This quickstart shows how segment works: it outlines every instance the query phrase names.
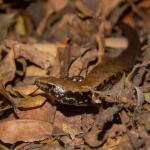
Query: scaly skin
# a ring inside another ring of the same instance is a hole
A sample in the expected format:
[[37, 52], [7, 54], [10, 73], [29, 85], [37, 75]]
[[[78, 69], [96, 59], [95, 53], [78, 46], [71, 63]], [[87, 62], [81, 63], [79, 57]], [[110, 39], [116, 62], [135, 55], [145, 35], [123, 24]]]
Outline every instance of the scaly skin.
[[[55, 91], [50, 90], [51, 86], [52, 85], [61, 89], [63, 89], [62, 93], [61, 98], [65, 99], [65, 92], [77, 93], [81, 93], [88, 92], [90, 88], [91, 89], [94, 89], [106, 80], [112, 76], [117, 74], [117, 73], [121, 72], [130, 68], [135, 64], [136, 58], [138, 55], [140, 51], [140, 44], [139, 39], [137, 34], [133, 29], [128, 26], [124, 24], [121, 24], [120, 27], [124, 33], [124, 36], [128, 38], [129, 43], [127, 48], [121, 55], [116, 58], [110, 59], [106, 58], [104, 62], [98, 65], [88, 74], [84, 80], [80, 82], [76, 82], [69, 80], [60, 79], [53, 77], [44, 78], [40, 78], [37, 80], [36, 80], [35, 84], [44, 91], [56, 96], [56, 95], [60, 98], [58, 95], [59, 94], [59, 90], [57, 91], [58, 93], [56, 94], [55, 95]], [[75, 96], [75, 94], [71, 95], [74, 96]], [[59, 102], [63, 103], [62, 101]], [[69, 98], [72, 96], [68, 95], [70, 96]]]

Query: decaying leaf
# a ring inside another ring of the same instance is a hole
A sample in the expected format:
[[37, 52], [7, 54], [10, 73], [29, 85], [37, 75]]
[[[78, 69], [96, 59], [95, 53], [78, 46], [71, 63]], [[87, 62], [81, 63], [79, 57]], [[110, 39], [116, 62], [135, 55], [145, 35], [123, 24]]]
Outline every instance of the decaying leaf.
[[[149, 149], [150, 145], [150, 138], [149, 134], [150, 128], [150, 107], [149, 103], [150, 81], [149, 69], [150, 59], [149, 47], [150, 43], [149, 36], [149, 26], [148, 16], [150, 3], [146, 0], [141, 1], [137, 0], [115, 0], [111, 1], [107, 0], [78, 0], [74, 1], [64, 0], [50, 0], [40, 1], [26, 0], [11, 2], [0, 0], [0, 10], [6, 13], [0, 14], [0, 113], [0, 149], [6, 150], [11, 149], [17, 150], [26, 149], [97, 149]], [[132, 65], [127, 69], [123, 62], [130, 63], [130, 57], [136, 53], [134, 46], [139, 46], [143, 46], [142, 50], [142, 55], [139, 54], [136, 60], [141, 68], [136, 69], [133, 75], [133, 79], [125, 85], [125, 77], [132, 67]], [[132, 25], [133, 33], [137, 31], [140, 41], [134, 42], [134, 37], [130, 34], [128, 39], [122, 37], [129, 33], [120, 28], [120, 22], [126, 22], [127, 25]], [[69, 105], [71, 101], [85, 102], [84, 96], [95, 105], [86, 107], [70, 106], [58, 103], [60, 100], [67, 101]], [[40, 77], [48, 77], [50, 76], [57, 77], [56, 82], [46, 80], [43, 84], [43, 88], [48, 88], [45, 93], [36, 87], [35, 82]], [[10, 20], [7, 13], [16, 11], [18, 16], [7, 32]], [[103, 62], [104, 69], [93, 70], [100, 62]], [[107, 59], [111, 60], [115, 57], [119, 57], [110, 62], [115, 65], [107, 65]], [[122, 66], [116, 73], [112, 72], [118, 67], [116, 66]], [[97, 78], [106, 77], [103, 81], [96, 80]], [[82, 80], [83, 75], [86, 79], [84, 82], [76, 83]], [[95, 81], [98, 82], [95, 86], [91, 86]], [[84, 92], [82, 88], [88, 89], [88, 92]], [[126, 49], [131, 50], [126, 52], [121, 49]], [[86, 78], [89, 72], [91, 72], [90, 76]], [[138, 105], [142, 109], [136, 109]], [[83, 87], [84, 83], [88, 86]], [[72, 81], [67, 80], [77, 79]], [[109, 77], [109, 70], [111, 75]]]
[[3, 84], [7, 83], [9, 81], [13, 80], [13, 79], [15, 76], [16, 69], [15, 62], [14, 52], [15, 51], [11, 50], [10, 51], [2, 61], [0, 64], [0, 83]]
[[8, 143], [16, 143], [18, 141], [30, 142], [42, 140], [48, 138], [52, 133], [52, 129], [53, 129], [51, 124], [50, 123], [38, 120], [31, 120], [23, 119], [25, 120], [17, 119], [19, 120], [2, 121], [0, 123], [0, 138], [3, 142]]
[[[56, 47], [54, 45], [44, 46], [46, 45], [41, 46], [41, 49], [40, 50], [36, 48], [36, 46], [21, 44], [15, 41], [12, 41], [8, 40], [6, 41], [5, 42], [5, 47], [6, 45], [7, 49], [13, 47], [14, 52], [15, 54], [15, 58], [22, 57], [23, 57], [28, 60], [45, 69], [53, 65], [55, 60], [56, 52], [55, 50], [57, 50], [57, 44]], [[42, 50], [46, 48], [45, 47], [49, 49], [48, 51]], [[51, 46], [53, 49], [53, 51], [51, 51]], [[44, 48], [42, 48], [43, 46]]]
[[20, 101], [18, 105], [18, 107], [25, 108], [29, 108], [41, 106], [46, 100], [46, 98], [41, 96], [34, 96], [36, 97], [32, 97], [20, 99]]
[[23, 86], [17, 86], [13, 88], [13, 90], [19, 93], [23, 93], [25, 95], [29, 95], [33, 93], [37, 88], [35, 85], [25, 85]]

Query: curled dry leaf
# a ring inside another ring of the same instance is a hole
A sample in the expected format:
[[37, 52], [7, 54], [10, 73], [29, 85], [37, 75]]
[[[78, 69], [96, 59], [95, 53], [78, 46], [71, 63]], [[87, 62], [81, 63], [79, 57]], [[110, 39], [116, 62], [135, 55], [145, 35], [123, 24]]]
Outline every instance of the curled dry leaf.
[[81, 57], [80, 57], [74, 61], [71, 66], [69, 70], [69, 75], [70, 77], [79, 75], [81, 70], [82, 70], [82, 68], [83, 66]]
[[96, 115], [96, 121], [92, 127], [92, 129], [86, 134], [84, 138], [86, 143], [92, 147], [96, 147], [101, 145], [104, 141], [105, 140], [103, 136], [101, 140], [100, 138], [99, 140], [98, 135], [104, 134], [104, 137], [106, 133], [101, 133], [105, 130], [102, 129], [105, 127], [106, 123], [111, 122], [114, 118], [116, 113], [117, 114], [120, 110], [120, 108], [116, 106], [111, 107], [113, 108], [109, 108], [105, 110], [98, 112], [100, 113]]
[[19, 120], [2, 121], [0, 123], [0, 140], [1, 140], [6, 143], [11, 143], [11, 144], [15, 143], [19, 141], [30, 142], [42, 140], [47, 138], [51, 135], [53, 128], [51, 123], [50, 125], [50, 123], [38, 120], [31, 120], [23, 119], [25, 120], [17, 119]]
[[[14, 109], [15, 113], [17, 114], [18, 113], [18, 109], [17, 109], [16, 105], [18, 102], [15, 98], [11, 96], [9, 92], [5, 89], [4, 85], [1, 83], [0, 86], [0, 94], [1, 94], [7, 99]], [[5, 109], [4, 108], [4, 110], [5, 110]]]
[[[78, 76], [80, 74], [81, 76], [85, 76], [86, 74], [86, 73], [84, 69], [87, 69], [89, 63], [96, 58], [97, 54], [97, 50], [95, 49], [92, 50], [87, 52], [81, 57], [80, 57], [73, 62], [69, 70], [69, 75], [70, 77], [74, 76]], [[82, 72], [81, 74], [81, 70], [83, 70]]]
[[[22, 69], [17, 69], [19, 68], [16, 69], [16, 73], [21, 76], [23, 76], [26, 70], [27, 64], [26, 60], [23, 58], [19, 58], [16, 60], [22, 67]], [[17, 65], [15, 66], [17, 67]]]
[[[41, 67], [42, 68], [46, 69], [53, 65], [55, 62], [55, 57], [57, 53], [57, 49], [59, 45], [60, 47], [59, 43], [58, 45], [52, 44], [54, 45], [48, 44], [44, 44], [40, 46], [39, 45], [39, 44], [30, 45], [26, 44], [21, 44], [21, 43], [9, 40], [7, 40], [6, 42], [5, 40], [5, 45], [7, 49], [7, 50], [11, 48], [12, 46], [15, 54], [15, 58], [22, 57], [23, 57], [31, 62], [32, 62]], [[46, 49], [48, 50], [45, 50]]]
[[[35, 96], [33, 97], [28, 98], [24, 98], [17, 100], [20, 101], [15, 104], [15, 105], [18, 109], [18, 107], [21, 108], [33, 108], [41, 106], [46, 100], [46, 98], [41, 96]], [[12, 108], [12, 106], [8, 105], [7, 106], [1, 109], [0, 108], [0, 112], [3, 112], [7, 110]], [[9, 100], [13, 102], [10, 98]], [[18, 114], [19, 116], [20, 118], [20, 113]]]
[[4, 84], [8, 82], [9, 81], [13, 80], [13, 79], [15, 75], [16, 70], [14, 54], [13, 50], [10, 50], [8, 54], [6, 56], [0, 63], [0, 83]]

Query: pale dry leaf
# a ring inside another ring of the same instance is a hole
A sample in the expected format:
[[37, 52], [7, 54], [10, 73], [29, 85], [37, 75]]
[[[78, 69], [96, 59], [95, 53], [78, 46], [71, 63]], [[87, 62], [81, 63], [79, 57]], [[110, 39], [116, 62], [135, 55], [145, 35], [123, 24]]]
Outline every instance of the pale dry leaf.
[[46, 77], [47, 76], [47, 72], [49, 72], [45, 69], [42, 69], [34, 65], [30, 65], [32, 66], [28, 66], [26, 69], [25, 77], [26, 75], [26, 77], [33, 76], [41, 76]]
[[105, 46], [111, 48], [122, 49], [126, 49], [128, 46], [128, 40], [126, 38], [122, 37], [117, 37], [119, 38], [115, 37], [117, 38], [111, 37], [107, 38], [105, 38]]
[[46, 98], [42, 96], [38, 95], [37, 96], [26, 98], [24, 98], [20, 99], [20, 100], [17, 107], [26, 108], [31, 108], [41, 106], [46, 100]]
[[25, 85], [23, 86], [19, 86], [13, 87], [13, 90], [17, 92], [22, 93], [25, 95], [28, 95], [34, 92], [37, 88], [35, 85]]
[[57, 44], [59, 45], [55, 44], [45, 43], [35, 43], [32, 45], [40, 51], [40, 52], [47, 53], [53, 58], [51, 58], [52, 60], [56, 57], [57, 53], [57, 48], [60, 46], [61, 48], [61, 45]]
[[53, 128], [51, 123], [50, 125], [50, 123], [38, 120], [18, 119], [19, 120], [2, 121], [0, 123], [0, 140], [1, 140], [6, 143], [11, 143], [11, 144], [15, 143], [19, 141], [30, 142], [42, 140], [47, 138], [51, 135]]
[[96, 35], [96, 39], [98, 46], [98, 62], [101, 63], [104, 57], [105, 53], [105, 35], [106, 33], [110, 33], [112, 29], [112, 26], [110, 22], [106, 20], [104, 20], [100, 22], [100, 21], [99, 19], [98, 33]]

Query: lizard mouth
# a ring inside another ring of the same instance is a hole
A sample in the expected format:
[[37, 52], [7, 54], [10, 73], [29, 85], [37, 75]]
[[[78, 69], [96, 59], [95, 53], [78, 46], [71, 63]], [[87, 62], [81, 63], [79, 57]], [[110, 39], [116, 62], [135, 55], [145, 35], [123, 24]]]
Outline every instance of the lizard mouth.
[[59, 103], [70, 105], [77, 106], [89, 106], [93, 105], [92, 101], [91, 100], [92, 95], [91, 92], [87, 91], [89, 92], [80, 92], [82, 93], [78, 92], [66, 91], [62, 88], [58, 86], [52, 84], [46, 83], [48, 84], [39, 81], [39, 80], [35, 82], [35, 86], [36, 85], [47, 94], [51, 96], [54, 96]]

